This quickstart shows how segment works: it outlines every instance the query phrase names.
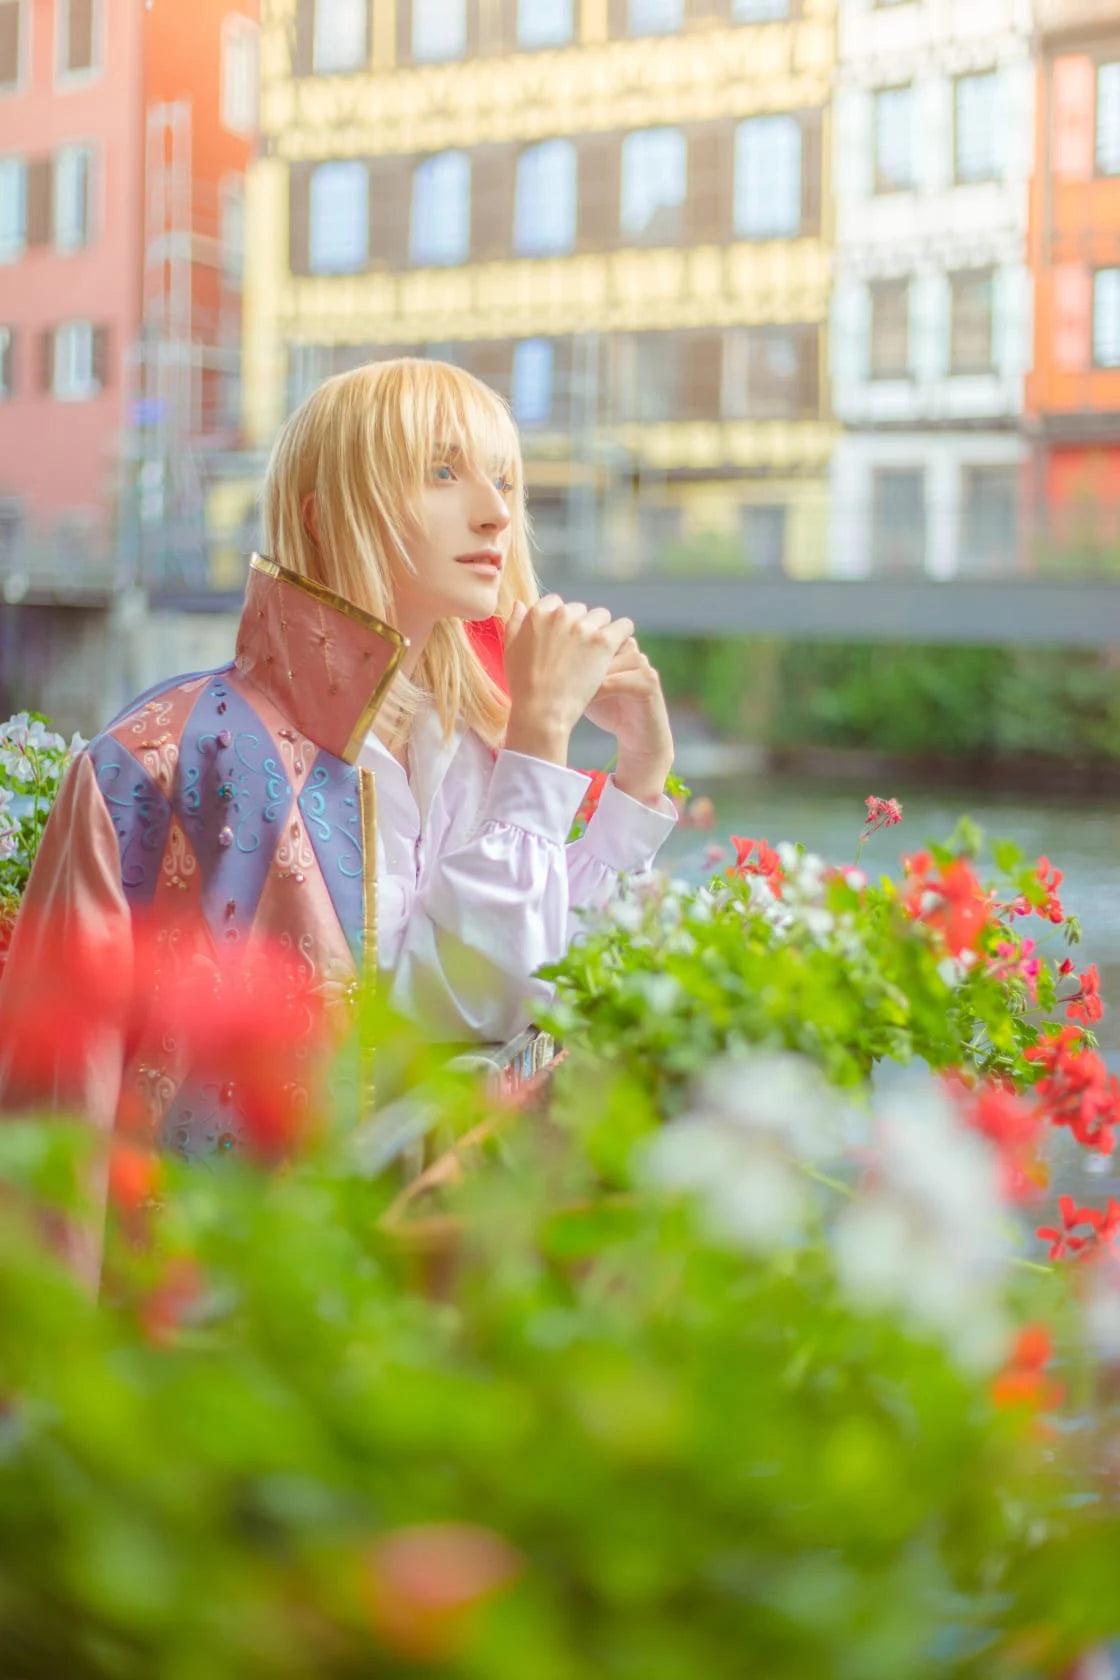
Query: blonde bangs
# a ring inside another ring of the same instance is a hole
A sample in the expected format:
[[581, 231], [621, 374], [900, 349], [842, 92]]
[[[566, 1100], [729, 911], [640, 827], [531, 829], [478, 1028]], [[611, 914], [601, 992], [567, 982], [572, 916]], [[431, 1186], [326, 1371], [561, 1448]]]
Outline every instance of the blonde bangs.
[[[404, 358], [365, 365], [324, 382], [290, 417], [276, 440], [263, 488], [265, 545], [275, 559], [390, 622], [394, 622], [394, 586], [389, 556], [407, 567], [406, 532], [419, 514], [421, 493], [434, 462], [455, 454], [484, 474], [502, 475], [509, 481], [510, 543], [498, 603], [499, 616], [506, 618], [518, 600], [530, 605], [541, 593], [530, 555], [522, 460], [516, 429], [506, 404], [496, 393], [462, 369], [443, 362]], [[416, 715], [430, 694], [448, 735], [459, 717], [493, 747], [504, 735], [509, 702], [486, 674], [460, 621], [447, 619], [435, 627], [410, 681], [398, 675], [375, 727], [394, 748], [407, 739]], [[315, 495], [318, 541], [307, 531], [301, 509], [308, 495]]]

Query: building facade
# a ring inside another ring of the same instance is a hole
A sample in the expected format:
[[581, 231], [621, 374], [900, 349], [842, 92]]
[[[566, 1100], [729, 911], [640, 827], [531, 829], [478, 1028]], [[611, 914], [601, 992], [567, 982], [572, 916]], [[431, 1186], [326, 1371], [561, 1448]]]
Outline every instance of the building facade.
[[1034, 154], [1034, 75], [1030, 0], [840, 0], [835, 121], [836, 277], [832, 310], [832, 384], [834, 412], [845, 428], [832, 464], [830, 570], [839, 577], [905, 571], [940, 578], [1015, 569], [1022, 561], [1021, 507], [1027, 446], [1022, 429], [1025, 380], [1030, 360], [1031, 283], [1027, 257], [1028, 210]]
[[1026, 385], [1033, 449], [1028, 504], [1039, 561], [1073, 567], [1105, 563], [1120, 543], [1120, 11], [1101, 0], [1039, 0], [1037, 164], [1032, 200], [1031, 249], [1036, 301], [1033, 369]]
[[262, 16], [262, 154], [249, 175], [244, 420], [251, 443], [265, 449], [285, 415], [325, 375], [383, 354], [442, 355], [466, 365], [509, 398], [526, 447], [531, 507], [545, 568], [623, 574], [653, 564], [822, 568], [826, 530], [825, 493], [833, 436], [825, 371], [830, 255], [826, 158], [834, 45], [833, 0], [265, 0]]
[[94, 600], [130, 569], [140, 576], [143, 526], [161, 531], [191, 477], [191, 449], [236, 437], [244, 174], [255, 138], [257, 40], [251, 0], [0, 0], [0, 585], [9, 604], [40, 598]]

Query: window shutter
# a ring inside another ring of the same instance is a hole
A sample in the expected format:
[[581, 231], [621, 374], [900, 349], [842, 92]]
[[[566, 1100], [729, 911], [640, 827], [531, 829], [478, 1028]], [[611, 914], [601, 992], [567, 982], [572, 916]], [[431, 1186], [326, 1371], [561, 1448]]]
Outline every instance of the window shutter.
[[478, 342], [470, 345], [465, 360], [470, 372], [508, 400], [511, 393], [513, 350], [511, 340]]
[[1092, 280], [1088, 268], [1083, 265], [1066, 263], [1054, 266], [1053, 275], [1053, 350], [1055, 365], [1067, 371], [1083, 371], [1088, 368], [1090, 360], [1092, 307]]
[[54, 383], [55, 328], [47, 328], [39, 334], [39, 379], [40, 389], [45, 392], [52, 392]]
[[1052, 99], [1051, 159], [1054, 176], [1070, 179], [1089, 179], [1094, 169], [1094, 126], [1095, 82], [1093, 62], [1087, 55], [1060, 57], [1054, 62], [1051, 81]]
[[109, 329], [104, 326], [95, 326], [92, 335], [91, 370], [93, 387], [98, 390], [107, 389], [109, 382]]
[[310, 240], [309, 235], [310, 213], [310, 182], [312, 166], [308, 161], [298, 160], [289, 164], [289, 266], [292, 276], [303, 276], [310, 273]]
[[684, 382], [684, 413], [687, 420], [712, 421], [720, 418], [723, 347], [723, 335], [718, 330], [691, 333], [683, 340]]
[[701, 26], [722, 24], [728, 21], [730, 13], [729, 0], [691, 0], [688, 12], [687, 22]]
[[688, 177], [686, 201], [686, 223], [690, 239], [699, 243], [722, 243], [730, 236], [730, 214], [733, 165], [733, 128], [728, 122], [704, 124], [688, 133]]
[[490, 144], [481, 146], [474, 153], [471, 214], [471, 255], [474, 260], [491, 260], [507, 258], [511, 255], [516, 181], [517, 149], [512, 145]]
[[400, 270], [408, 266], [413, 164], [412, 158], [405, 156], [389, 156], [371, 159], [368, 166], [369, 182], [369, 250], [371, 266]]
[[291, 65], [293, 74], [297, 76], [306, 76], [312, 72], [313, 64], [315, 12], [316, 0], [297, 0]]
[[620, 240], [621, 151], [622, 138], [618, 133], [581, 136], [577, 149], [577, 249], [582, 250], [613, 248]]
[[18, 83], [20, 70], [20, 22], [21, 0], [0, 0], [0, 85], [11, 86]]
[[469, 10], [474, 16], [468, 16], [468, 51], [471, 51], [471, 36], [477, 43], [476, 51], [481, 55], [493, 55], [502, 53], [506, 48], [503, 12], [503, 0], [469, 0]]
[[805, 111], [801, 118], [801, 207], [800, 232], [803, 237], [819, 236], [821, 229], [823, 151], [822, 142], [823, 112], [819, 109]]
[[42, 246], [52, 242], [52, 159], [48, 157], [31, 159], [28, 163], [26, 173], [26, 236], [28, 246]]

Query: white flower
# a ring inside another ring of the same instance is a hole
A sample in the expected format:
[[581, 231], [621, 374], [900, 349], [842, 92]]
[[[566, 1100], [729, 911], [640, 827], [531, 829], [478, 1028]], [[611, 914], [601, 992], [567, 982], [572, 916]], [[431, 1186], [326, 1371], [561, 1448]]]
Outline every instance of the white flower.
[[715, 1239], [761, 1253], [799, 1233], [811, 1204], [808, 1184], [787, 1157], [762, 1135], [752, 1135], [730, 1122], [711, 1117], [688, 1116], [667, 1125], [645, 1146], [638, 1164], [639, 1178], [648, 1188], [698, 1194], [704, 1222]]
[[66, 756], [68, 760], [73, 759], [88, 747], [89, 743], [78, 731], [74, 731], [66, 750]]
[[777, 1050], [724, 1056], [700, 1079], [693, 1104], [693, 1112], [716, 1117], [748, 1131], [767, 1134], [780, 1141], [795, 1160], [820, 1161], [835, 1156], [843, 1149], [849, 1116], [844, 1104], [816, 1066], [803, 1057]]
[[680, 984], [673, 975], [661, 974], [640, 974], [634, 977], [633, 986], [645, 999], [651, 1011], [655, 1014], [671, 1013], [683, 994]]
[[645, 921], [645, 912], [642, 906], [632, 898], [619, 895], [613, 898], [605, 908], [604, 915], [609, 922], [626, 932], [637, 932]]
[[8, 744], [22, 749], [28, 742], [31, 724], [29, 713], [25, 711], [15, 714], [0, 726], [0, 743]]
[[1120, 1363], [1120, 1268], [1115, 1261], [1102, 1257], [1083, 1270], [1084, 1309], [1086, 1329], [1091, 1343], [1098, 1357], [1106, 1363]]
[[34, 776], [34, 769], [30, 759], [21, 747], [0, 745], [0, 769], [16, 782], [30, 782]]

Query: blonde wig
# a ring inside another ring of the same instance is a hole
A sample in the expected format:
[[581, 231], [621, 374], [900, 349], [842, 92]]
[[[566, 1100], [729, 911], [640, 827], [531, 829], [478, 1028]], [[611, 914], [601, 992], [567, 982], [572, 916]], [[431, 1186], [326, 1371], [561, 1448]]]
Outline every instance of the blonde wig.
[[[496, 612], [505, 620], [518, 600], [530, 605], [541, 593], [530, 555], [522, 462], [516, 429], [507, 406], [495, 392], [455, 365], [415, 357], [368, 364], [325, 381], [288, 419], [274, 444], [262, 492], [265, 545], [270, 557], [392, 624], [396, 621], [393, 565], [411, 571], [406, 535], [420, 521], [421, 493], [436, 463], [463, 458], [481, 472], [504, 475], [509, 482], [510, 536]], [[407, 741], [416, 713], [430, 694], [447, 735], [459, 717], [493, 747], [504, 737], [509, 704], [476, 657], [462, 621], [447, 618], [435, 626], [410, 680], [398, 674], [377, 721], [378, 733], [395, 749]], [[314, 536], [302, 512], [308, 495], [315, 498]]]

